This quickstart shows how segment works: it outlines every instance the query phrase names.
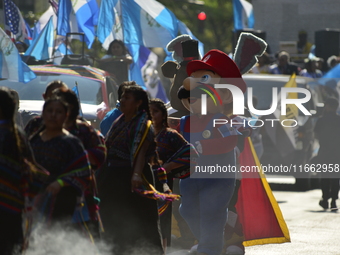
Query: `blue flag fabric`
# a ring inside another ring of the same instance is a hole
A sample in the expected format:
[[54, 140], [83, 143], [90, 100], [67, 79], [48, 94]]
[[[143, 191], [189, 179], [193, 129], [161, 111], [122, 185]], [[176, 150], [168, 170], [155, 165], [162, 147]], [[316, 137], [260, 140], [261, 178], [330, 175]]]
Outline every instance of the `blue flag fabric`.
[[33, 31], [31, 27], [29, 25], [25, 19], [26, 33], [27, 31], [27, 38], [25, 38], [24, 43], [26, 43], [29, 47], [32, 43], [33, 35]]
[[133, 80], [145, 90], [147, 90], [152, 98], [158, 98], [165, 102], [165, 103], [169, 102], [165, 90], [163, 86], [156, 70], [157, 66], [158, 56], [145, 46], [141, 46], [137, 44], [132, 45], [128, 45], [128, 48], [133, 58], [133, 64], [130, 65], [130, 80]]
[[246, 28], [254, 28], [254, 22], [253, 8], [252, 4], [251, 4], [245, 0], [233, 0], [233, 4], [234, 24], [234, 30], [242, 30]]
[[[83, 32], [85, 36], [85, 42], [90, 49], [95, 38], [95, 25], [97, 25], [98, 19], [99, 9], [96, 0], [59, 0], [58, 11], [57, 34], [59, 35], [66, 36], [66, 34], [72, 32], [76, 33], [79, 32]], [[77, 37], [75, 38], [81, 39]]]
[[124, 40], [125, 44], [135, 44], [142, 45], [146, 47], [160, 47], [165, 48], [168, 42], [175, 38], [178, 34], [178, 21], [174, 14], [168, 9], [158, 2], [154, 0], [126, 0], [122, 1], [118, 0], [102, 0], [99, 14], [97, 35], [100, 42], [101, 42], [106, 50], [113, 39], [120, 39]]
[[321, 77], [324, 78], [340, 78], [340, 64], [338, 64], [330, 70], [325, 74]]
[[48, 60], [52, 58], [54, 43], [54, 34], [53, 17], [51, 16], [47, 24], [40, 33], [39, 36], [34, 39], [32, 43], [26, 51], [24, 55], [26, 56], [30, 56], [34, 57], [38, 60]]
[[7, 79], [11, 81], [16, 81], [26, 83], [32, 80], [36, 77], [35, 73], [23, 62], [19, 53], [16, 47], [10, 38], [6, 35], [4, 31], [0, 28], [0, 79]]
[[79, 92], [78, 87], [76, 84], [72, 89], [73, 93], [74, 91], [78, 99], [80, 107], [79, 111], [79, 115], [83, 117], [83, 114], [80, 102], [81, 102]]

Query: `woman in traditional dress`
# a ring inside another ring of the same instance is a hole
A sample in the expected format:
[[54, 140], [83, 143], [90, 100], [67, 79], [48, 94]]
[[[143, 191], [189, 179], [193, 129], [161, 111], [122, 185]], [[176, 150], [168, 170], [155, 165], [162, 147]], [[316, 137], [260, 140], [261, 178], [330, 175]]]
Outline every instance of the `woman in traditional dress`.
[[16, 101], [9, 89], [5, 87], [0, 87], [0, 179], [0, 255], [11, 255], [24, 249], [28, 236], [24, 237], [23, 228], [23, 210], [28, 208], [28, 200], [38, 193], [42, 186], [42, 182], [39, 176], [42, 173], [41, 177], [48, 174], [42, 172], [38, 169], [27, 141], [22, 130], [18, 129], [14, 121], [15, 114], [17, 110]]
[[72, 90], [64, 88], [59, 88], [54, 90], [53, 94], [62, 98], [68, 104], [69, 110], [69, 114], [64, 124], [64, 128], [73, 135], [80, 139], [89, 156], [89, 161], [91, 165], [91, 184], [85, 191], [85, 197], [86, 206], [80, 212], [75, 215], [75, 221], [80, 221], [84, 220], [95, 236], [98, 237], [100, 233], [99, 228], [100, 218], [99, 214], [98, 197], [95, 177], [94, 173], [102, 166], [106, 158], [106, 148], [104, 138], [101, 133], [79, 117], [80, 107], [77, 95]]
[[[157, 146], [157, 151], [160, 163], [167, 173], [167, 184], [172, 191], [173, 187], [173, 178], [184, 178], [189, 176], [190, 172], [190, 165], [195, 163], [190, 161], [199, 156], [193, 146], [184, 139], [183, 136], [173, 129], [169, 128], [167, 121], [168, 117], [167, 110], [164, 102], [159, 99], [152, 99], [149, 104], [150, 108]], [[169, 246], [171, 238], [171, 228], [172, 208], [171, 203], [161, 202], [159, 204], [160, 208], [165, 207], [161, 211], [161, 215], [160, 219], [161, 225], [161, 229], [163, 240], [163, 247]], [[162, 191], [162, 183], [156, 179], [156, 186], [157, 190]]]
[[68, 106], [61, 98], [53, 97], [47, 99], [43, 107], [42, 116], [44, 124], [43, 129], [32, 136], [29, 140], [37, 162], [51, 173], [46, 183], [46, 192], [50, 195], [51, 207], [50, 205], [49, 220], [53, 222], [64, 220], [70, 224], [79, 197], [82, 197], [85, 190], [89, 186], [91, 173], [88, 155], [79, 139], [63, 128], [64, 123], [68, 115]]
[[107, 167], [100, 169], [97, 177], [99, 193], [101, 200], [101, 214], [107, 240], [113, 245], [113, 250], [114, 254], [132, 254], [138, 251], [140, 254], [159, 255], [163, 254], [161, 235], [159, 229], [159, 218], [157, 205], [157, 201], [140, 195], [138, 190], [144, 186], [149, 184], [153, 184], [153, 174], [149, 162], [155, 155], [156, 144], [154, 140], [154, 136], [151, 124], [147, 93], [139, 86], [134, 85], [124, 87], [123, 93], [120, 102], [120, 108], [122, 114], [112, 125], [106, 137], [106, 144], [108, 152]]

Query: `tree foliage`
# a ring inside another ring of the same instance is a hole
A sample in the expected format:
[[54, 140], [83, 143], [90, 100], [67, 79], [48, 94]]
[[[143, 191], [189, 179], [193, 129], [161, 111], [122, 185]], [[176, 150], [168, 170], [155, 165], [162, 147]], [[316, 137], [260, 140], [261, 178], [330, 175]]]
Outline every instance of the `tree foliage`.
[[[228, 53], [233, 51], [232, 47], [233, 43], [232, 39], [233, 19], [232, 0], [205, 0], [204, 5], [194, 4], [194, 1], [182, 0], [175, 0], [171, 1], [167, 0], [157, 0], [173, 12], [177, 18], [186, 24], [187, 26], [199, 40], [203, 42], [205, 46], [205, 53], [211, 49], [218, 49]], [[204, 28], [199, 28], [200, 23], [196, 16], [201, 10], [205, 12], [207, 17], [204, 23]], [[199, 32], [203, 29], [203, 33]]]

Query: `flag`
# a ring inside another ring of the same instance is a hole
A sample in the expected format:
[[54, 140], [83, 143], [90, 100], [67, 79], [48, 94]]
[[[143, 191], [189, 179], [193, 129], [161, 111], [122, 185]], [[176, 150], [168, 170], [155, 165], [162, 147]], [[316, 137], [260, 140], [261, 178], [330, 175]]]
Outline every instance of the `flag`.
[[[278, 150], [281, 156], [284, 157], [292, 153], [296, 150], [297, 146], [298, 136], [298, 125], [294, 126], [298, 121], [298, 109], [296, 105], [292, 104], [287, 104], [286, 109], [286, 115], [281, 115], [280, 99], [277, 107], [274, 113], [268, 116], [268, 119], [279, 119], [279, 121], [269, 122], [265, 122], [264, 126], [266, 131], [270, 138], [273, 143]], [[296, 80], [296, 76], [294, 73], [284, 87], [295, 88], [297, 87]], [[298, 99], [298, 92], [291, 93], [291, 91], [288, 95], [288, 99]], [[284, 123], [285, 126], [281, 125], [281, 121], [285, 120]], [[278, 97], [280, 98], [280, 93]]]
[[289, 231], [286, 224], [278, 204], [264, 175], [260, 166], [260, 164], [250, 138], [248, 137], [245, 141], [244, 148], [239, 158], [241, 166], [253, 168], [255, 166], [262, 171], [259, 172], [242, 172], [242, 177], [240, 187], [238, 191], [238, 199], [236, 204], [237, 214], [242, 225], [244, 239], [243, 246], [261, 245], [264, 244], [290, 242], [290, 238]]
[[28, 44], [26, 45], [29, 46], [30, 46], [32, 42], [33, 35], [33, 31], [25, 19], [25, 23], [27, 34], [27, 38], [25, 38], [24, 43]]
[[41, 32], [38, 37], [36, 37], [32, 43], [26, 51], [24, 55], [26, 56], [30, 56], [34, 57], [38, 60], [48, 60], [52, 58], [53, 49], [54, 41], [54, 32], [53, 21], [53, 17], [51, 16], [48, 23], [47, 24]]
[[81, 105], [80, 101], [81, 103], [79, 92], [78, 85], [76, 84], [72, 89], [73, 93], [74, 91], [76, 95], [77, 96], [80, 108], [79, 111], [79, 115], [83, 117], [83, 114]]
[[24, 41], [28, 36], [27, 37], [26, 25], [24, 20], [17, 6], [10, 0], [4, 0], [4, 12], [5, 26], [5, 30], [8, 35], [12, 34], [15, 40], [18, 41], [24, 42]]
[[322, 78], [340, 78], [340, 64], [338, 64], [335, 66], [322, 76]]
[[11, 81], [21, 82], [26, 83], [35, 78], [37, 78], [35, 74], [22, 60], [16, 47], [12, 41], [0, 27], [0, 79], [7, 79]]
[[55, 29], [57, 25], [57, 16], [52, 7], [51, 5], [41, 16], [34, 26], [33, 39], [37, 37], [42, 30], [46, 25], [50, 19], [51, 15], [53, 18], [53, 25]]
[[59, 65], [61, 64], [61, 61], [65, 54], [70, 55], [74, 53], [68, 48], [66, 46], [64, 42], [61, 43], [58, 44], [60, 45], [55, 45], [55, 51], [53, 56], [54, 60], [54, 64]]
[[233, 4], [234, 24], [234, 30], [242, 30], [248, 28], [254, 28], [254, 19], [253, 8], [252, 4], [248, 2], [245, 0], [233, 0]]
[[133, 44], [142, 45], [146, 47], [160, 47], [165, 48], [168, 43], [178, 35], [178, 21], [174, 14], [157, 1], [153, 0], [127, 0], [123, 1], [117, 0], [102, 0], [99, 14], [97, 35], [104, 48], [107, 49], [110, 42], [114, 39], [122, 39], [125, 44]]
[[164, 88], [162, 84], [159, 76], [157, 71], [158, 55], [153, 52], [149, 49], [143, 46], [140, 46], [139, 55], [139, 63], [140, 69], [145, 86], [151, 97], [152, 98], [159, 98], [165, 103], [169, 102], [169, 99], [168, 99]]
[[54, 12], [54, 13], [58, 13], [58, 2], [55, 0], [49, 0], [49, 2]]
[[59, 35], [66, 36], [67, 33], [84, 33], [85, 37], [85, 41], [89, 49], [90, 49], [95, 38], [95, 30], [94, 26], [97, 25], [98, 19], [98, 15], [99, 9], [96, 0], [59, 0], [58, 10], [57, 33]]

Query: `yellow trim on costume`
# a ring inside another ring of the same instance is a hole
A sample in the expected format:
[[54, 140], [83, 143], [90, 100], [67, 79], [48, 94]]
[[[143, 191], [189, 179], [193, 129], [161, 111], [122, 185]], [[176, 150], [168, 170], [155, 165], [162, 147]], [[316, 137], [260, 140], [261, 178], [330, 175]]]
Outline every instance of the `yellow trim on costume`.
[[214, 97], [210, 92], [210, 91], [207, 90], [203, 88], [199, 88], [208, 94], [213, 100], [215, 104], [216, 106], [217, 104], [217, 103]]
[[260, 165], [260, 163], [254, 148], [251, 140], [248, 136], [248, 140], [252, 154], [254, 158], [256, 166], [260, 169], [260, 170], [259, 174], [261, 178], [262, 184], [266, 192], [273, 209], [281, 230], [284, 236], [285, 237], [277, 237], [267, 238], [252, 240], [244, 241], [243, 244], [244, 246], [261, 245], [263, 244], [278, 243], [290, 242], [290, 238], [289, 231], [278, 204], [273, 194]]
[[146, 137], [151, 126], [151, 122], [152, 124], [151, 120], [148, 120], [147, 122], [147, 126], [145, 131], [141, 139], [141, 141], [135, 153], [134, 157], [135, 159], [137, 155]]

